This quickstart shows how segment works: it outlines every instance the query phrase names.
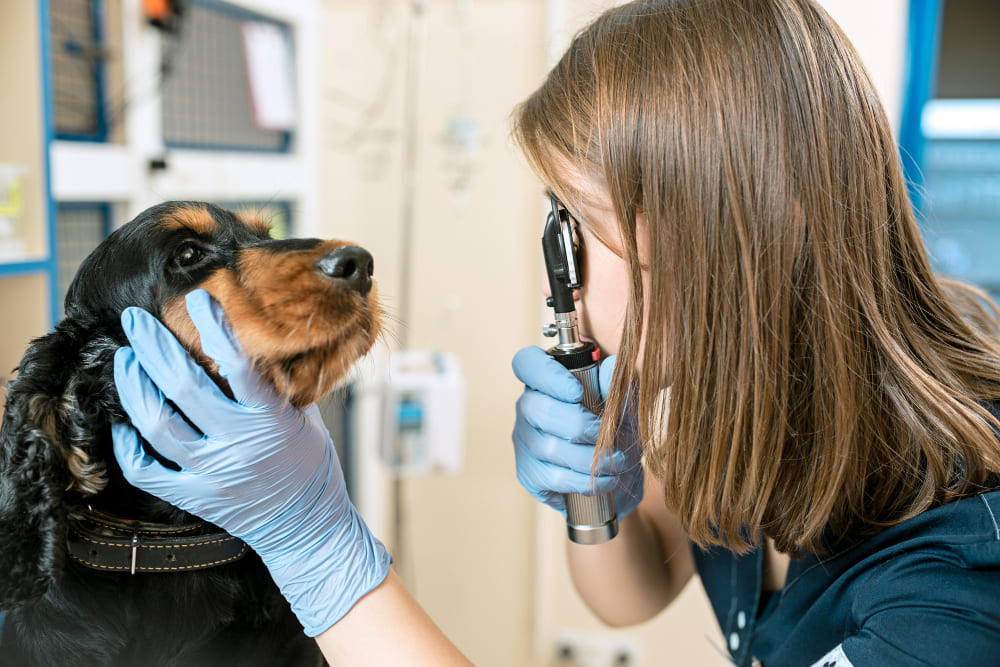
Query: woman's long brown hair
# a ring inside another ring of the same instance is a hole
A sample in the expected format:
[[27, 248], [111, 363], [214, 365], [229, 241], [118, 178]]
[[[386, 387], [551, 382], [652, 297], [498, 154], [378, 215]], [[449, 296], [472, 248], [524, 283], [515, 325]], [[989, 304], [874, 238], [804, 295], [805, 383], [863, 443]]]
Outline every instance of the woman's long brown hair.
[[[611, 9], [582, 31], [542, 85], [514, 113], [514, 136], [536, 170], [570, 208], [587, 195], [566, 178], [566, 163], [608, 187], [632, 281], [616, 374], [601, 433], [602, 447], [611, 443], [628, 388], [637, 382], [646, 466], [664, 483], [667, 506], [679, 515], [694, 542], [744, 551], [770, 535], [783, 552], [823, 551], [829, 537], [857, 539], [943, 503], [978, 492], [1000, 465], [997, 423], [982, 403], [1000, 398], [1000, 356], [995, 309], [984, 294], [933, 276], [902, 175], [896, 145], [880, 101], [853, 47], [832, 20], [810, 0], [647, 0]], [[648, 233], [650, 292], [644, 295], [636, 234]], [[641, 371], [636, 369], [646, 300], [648, 319]], [[640, 211], [648, 224], [636, 226]]]

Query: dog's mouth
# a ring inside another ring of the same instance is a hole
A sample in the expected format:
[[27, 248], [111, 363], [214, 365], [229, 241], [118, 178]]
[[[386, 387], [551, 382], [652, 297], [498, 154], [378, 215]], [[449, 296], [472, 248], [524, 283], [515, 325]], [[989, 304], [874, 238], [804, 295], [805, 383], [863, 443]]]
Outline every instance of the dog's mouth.
[[[371, 255], [361, 248], [336, 241], [323, 241], [276, 253], [265, 245], [241, 250], [233, 266], [219, 269], [200, 285], [221, 305], [242, 347], [263, 377], [293, 404], [300, 407], [316, 401], [329, 392], [344, 378], [354, 362], [368, 352], [381, 331], [381, 310], [378, 304]], [[183, 295], [178, 295], [164, 306], [162, 321], [209, 371], [219, 384], [228, 391], [210, 359], [201, 353], [198, 335], [186, 312]]]

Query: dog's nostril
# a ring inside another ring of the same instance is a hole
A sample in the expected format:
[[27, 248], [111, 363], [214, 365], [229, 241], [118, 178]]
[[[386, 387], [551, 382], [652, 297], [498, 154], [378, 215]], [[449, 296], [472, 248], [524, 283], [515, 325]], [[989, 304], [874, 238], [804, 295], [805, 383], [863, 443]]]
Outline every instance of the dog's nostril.
[[373, 259], [370, 253], [363, 248], [356, 246], [343, 246], [332, 250], [322, 257], [315, 265], [320, 272], [329, 277], [342, 282], [348, 287], [366, 296], [372, 287], [373, 265]]

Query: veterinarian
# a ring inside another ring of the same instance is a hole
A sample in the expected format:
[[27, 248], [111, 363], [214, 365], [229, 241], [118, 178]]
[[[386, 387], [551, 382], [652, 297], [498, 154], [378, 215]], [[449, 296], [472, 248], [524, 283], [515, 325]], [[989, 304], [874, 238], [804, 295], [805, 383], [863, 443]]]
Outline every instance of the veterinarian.
[[[1000, 422], [1000, 338], [985, 294], [935, 278], [926, 257], [886, 116], [855, 52], [839, 29], [811, 0], [655, 0], [611, 9], [580, 34], [546, 80], [514, 113], [514, 135], [543, 182], [578, 223], [585, 278], [579, 309], [583, 329], [613, 358], [600, 367], [607, 400], [603, 422], [581, 408], [582, 390], [573, 377], [537, 347], [518, 351], [513, 368], [526, 387], [517, 405], [513, 439], [518, 479], [538, 499], [561, 511], [561, 493], [615, 493], [621, 534], [601, 546], [569, 545], [569, 566], [580, 594], [597, 615], [615, 626], [644, 622], [669, 604], [696, 572], [708, 594], [735, 665], [969, 665], [1000, 661]], [[169, 471], [147, 456], [131, 426], [115, 427], [116, 452], [129, 480], [245, 539], [262, 556], [305, 627], [335, 664], [461, 664], [465, 660], [417, 605], [390, 569], [390, 559], [352, 506], [328, 435], [313, 410], [300, 411], [278, 402], [258, 382], [205, 293], [193, 293], [187, 302], [207, 353], [217, 361], [237, 400], [225, 398], [152, 317], [138, 312], [116, 361], [116, 381], [136, 428], [182, 469]], [[197, 434], [171, 409], [169, 397], [205, 435]]]

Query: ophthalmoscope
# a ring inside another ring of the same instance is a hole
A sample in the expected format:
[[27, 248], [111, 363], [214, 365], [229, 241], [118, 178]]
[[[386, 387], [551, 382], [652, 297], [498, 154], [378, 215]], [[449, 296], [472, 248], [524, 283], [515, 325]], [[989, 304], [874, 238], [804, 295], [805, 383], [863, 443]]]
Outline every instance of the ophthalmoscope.
[[[584, 390], [583, 404], [594, 413], [600, 415], [603, 407], [599, 386], [598, 373], [600, 352], [593, 343], [581, 340], [573, 292], [582, 286], [573, 219], [554, 195], [550, 194], [552, 209], [547, 218], [542, 240], [543, 251], [551, 294], [546, 303], [554, 310], [555, 322], [544, 329], [545, 336], [558, 336], [558, 343], [546, 352], [558, 361], [580, 381]], [[612, 493], [595, 496], [569, 493], [564, 495], [569, 540], [581, 544], [599, 544], [611, 539], [618, 534], [618, 522]]]

